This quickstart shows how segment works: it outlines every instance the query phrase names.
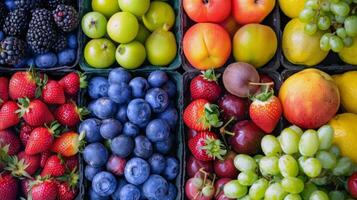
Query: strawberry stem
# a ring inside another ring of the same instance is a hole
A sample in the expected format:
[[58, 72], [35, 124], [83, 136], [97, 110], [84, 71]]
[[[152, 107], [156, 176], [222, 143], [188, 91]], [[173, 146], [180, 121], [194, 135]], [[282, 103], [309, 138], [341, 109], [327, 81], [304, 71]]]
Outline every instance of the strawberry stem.
[[221, 74], [216, 75], [214, 70], [212, 69], [207, 69], [209, 70], [201, 71], [202, 75], [201, 75], [205, 80], [209, 81], [213, 81], [217, 83], [218, 79], [219, 78]]
[[207, 136], [205, 140], [205, 145], [200, 148], [203, 150], [205, 150], [207, 155], [214, 158], [214, 159], [217, 158], [220, 160], [223, 160], [223, 156], [227, 153], [226, 147], [224, 145], [221, 141], [222, 140], [216, 139], [212, 137]]
[[86, 82], [87, 76], [86, 77], [85, 73], [82, 73], [78, 71], [76, 73], [78, 74], [80, 81], [80, 88], [82, 88], [82, 89], [87, 87], [87, 80]]
[[219, 120], [219, 108], [217, 105], [213, 104], [206, 103], [204, 107], [205, 107], [204, 112], [205, 112], [204, 121], [205, 127], [208, 127], [209, 129], [210, 130], [212, 126], [217, 128], [221, 126], [222, 126], [223, 122]]

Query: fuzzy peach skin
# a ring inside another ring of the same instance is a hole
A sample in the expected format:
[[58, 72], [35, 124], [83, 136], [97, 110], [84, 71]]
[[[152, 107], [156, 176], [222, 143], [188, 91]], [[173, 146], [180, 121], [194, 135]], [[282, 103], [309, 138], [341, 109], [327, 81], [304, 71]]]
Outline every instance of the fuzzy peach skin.
[[315, 129], [320, 127], [325, 124], [334, 117], [340, 106], [340, 96], [339, 91], [331, 76], [326, 73], [316, 69], [306, 69], [291, 76], [283, 83], [280, 89], [279, 95], [283, 108], [285, 118], [291, 123], [306, 129], [310, 128]]
[[242, 25], [252, 23], [259, 23], [263, 21], [269, 14], [273, 9], [275, 5], [276, 1], [277, 0], [233, 0], [233, 6], [232, 8], [233, 14], [237, 22]]
[[232, 46], [230, 36], [224, 28], [219, 25], [211, 23], [197, 23], [188, 30], [185, 35], [183, 39], [183, 50], [186, 57], [192, 66], [200, 70], [213, 69], [221, 67], [225, 64], [231, 53]]

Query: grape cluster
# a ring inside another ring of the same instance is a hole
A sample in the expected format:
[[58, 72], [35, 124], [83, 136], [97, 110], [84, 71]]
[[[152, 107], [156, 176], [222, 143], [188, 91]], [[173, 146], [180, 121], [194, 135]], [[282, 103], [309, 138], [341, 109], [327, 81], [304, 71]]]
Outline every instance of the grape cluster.
[[353, 43], [353, 37], [357, 36], [357, 0], [307, 0], [304, 8], [300, 13], [299, 18], [302, 22], [306, 23], [305, 28], [305, 32], [308, 34], [313, 35], [319, 30], [327, 32], [320, 38], [320, 48], [325, 51], [331, 50], [335, 52], [339, 52], [345, 47], [350, 47]]
[[[240, 171], [237, 180], [233, 180], [227, 183], [224, 188], [225, 195], [229, 198], [250, 199], [270, 199], [293, 200], [305, 199], [312, 200], [339, 200], [348, 199], [343, 183], [347, 176], [351, 175], [356, 169], [356, 167], [350, 158], [341, 156], [339, 148], [332, 144], [333, 136], [333, 130], [331, 126], [325, 125], [316, 131], [311, 129], [304, 132], [297, 126], [292, 126], [284, 129], [278, 137], [271, 135], [267, 135], [261, 140], [261, 145], [264, 155], [257, 155], [253, 157], [243, 154], [237, 155], [234, 160], [235, 167]], [[333, 185], [333, 190], [329, 191], [326, 189]]]

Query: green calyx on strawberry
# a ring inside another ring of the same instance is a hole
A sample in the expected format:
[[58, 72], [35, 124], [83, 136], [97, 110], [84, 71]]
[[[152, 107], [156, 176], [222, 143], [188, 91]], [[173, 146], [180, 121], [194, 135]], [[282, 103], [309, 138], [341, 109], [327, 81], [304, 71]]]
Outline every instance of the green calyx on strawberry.
[[210, 69], [208, 70], [200, 72], [202, 73], [201, 75], [204, 79], [205, 80], [209, 81], [213, 81], [217, 83], [218, 79], [220, 76], [220, 74], [216, 75], [214, 70], [212, 69]]
[[189, 148], [193, 156], [197, 159], [203, 161], [209, 161], [213, 160], [217, 158], [221, 160], [224, 158], [223, 157], [227, 152], [224, 145], [218, 137], [212, 132], [199, 132], [196, 136], [190, 139], [188, 143]]
[[270, 87], [275, 84], [273, 83], [275, 82], [269, 82], [267, 83], [259, 83], [258, 85], [262, 86], [261, 87], [261, 92], [260, 92], [256, 94], [251, 96], [250, 98], [252, 101], [257, 100], [264, 102], [268, 100], [270, 100], [268, 99], [274, 95], [274, 90]]
[[75, 169], [73, 169], [70, 173], [63, 176], [57, 178], [57, 180], [68, 183], [69, 186], [73, 189], [74, 189], [78, 186], [79, 180], [79, 176], [78, 171], [75, 167]]
[[43, 88], [47, 83], [48, 81], [48, 77], [45, 73], [42, 80], [39, 74], [35, 76], [35, 81], [37, 86], [35, 94], [36, 99], [37, 98], [41, 97]]
[[204, 107], [204, 116], [200, 119], [204, 124], [205, 127], [209, 127], [209, 131], [212, 126], [217, 128], [221, 126], [222, 126], [223, 122], [221, 120], [220, 122], [219, 114], [220, 116], [219, 108], [217, 105], [213, 104], [206, 103]]
[[201, 149], [206, 151], [207, 155], [214, 158], [219, 158], [217, 159], [223, 160], [223, 156], [228, 152], [223, 148], [225, 148], [224, 144], [220, 141], [222, 140], [212, 138], [210, 137], [206, 137], [206, 142], [205, 140], [206, 145], [201, 147]]
[[19, 160], [17, 156], [11, 156], [9, 159], [8, 166], [4, 169], [11, 172], [12, 176], [20, 178], [27, 177], [27, 178], [31, 178], [31, 177], [26, 171], [26, 170], [29, 165], [30, 164], [26, 164], [24, 159]]
[[80, 88], [82, 88], [82, 89], [87, 87], [88, 84], [86, 78], [87, 80], [87, 76], [83, 73], [78, 71], [76, 73], [78, 74], [80, 82]]

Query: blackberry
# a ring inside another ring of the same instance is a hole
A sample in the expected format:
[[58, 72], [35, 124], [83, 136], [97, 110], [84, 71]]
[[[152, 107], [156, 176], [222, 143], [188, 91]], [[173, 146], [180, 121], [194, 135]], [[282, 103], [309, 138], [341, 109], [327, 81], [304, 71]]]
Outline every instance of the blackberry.
[[62, 34], [58, 34], [56, 40], [53, 45], [52, 50], [57, 53], [67, 48], [67, 40], [66, 36]]
[[48, 52], [52, 47], [56, 38], [56, 31], [54, 27], [54, 24], [51, 12], [49, 10], [43, 9], [35, 9], [34, 11], [33, 9], [31, 20], [29, 24], [29, 28], [26, 36], [27, 42], [32, 51], [37, 54], [42, 54]]
[[75, 8], [74, 7], [62, 4], [57, 6], [53, 13], [54, 20], [59, 28], [63, 31], [65, 32], [69, 32], [72, 31], [77, 28], [79, 21], [78, 14]]
[[62, 4], [69, 5], [69, 2], [66, 0], [48, 0], [47, 2], [47, 6], [50, 10], [54, 10], [58, 7], [57, 6]]
[[1, 27], [7, 15], [7, 10], [3, 2], [1, 0], [0, 3], [0, 27]]
[[16, 36], [20, 37], [25, 35], [27, 31], [29, 21], [28, 16], [28, 12], [23, 9], [15, 9], [14, 11], [10, 12], [6, 18], [4, 23], [3, 26], [3, 30], [5, 34], [12, 36]]
[[35, 8], [38, 8], [43, 6], [43, 0], [15, 0], [16, 9], [17, 8], [21, 8], [26, 10], [29, 11]]
[[3, 41], [0, 42], [0, 64], [5, 65], [3, 64], [11, 65], [15, 65], [17, 64], [24, 58], [25, 54], [25, 42], [20, 39], [15, 37], [9, 36], [10, 37], [6, 37]]

